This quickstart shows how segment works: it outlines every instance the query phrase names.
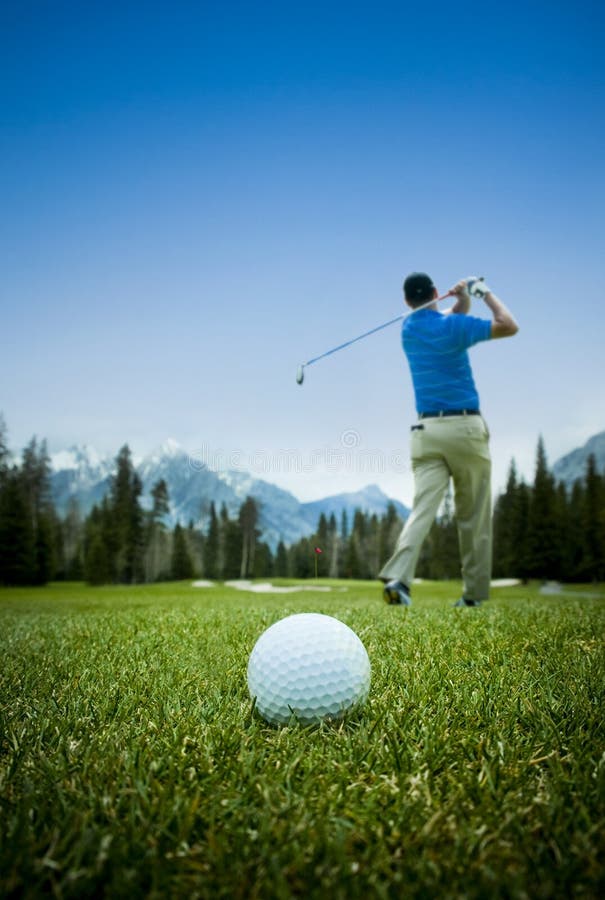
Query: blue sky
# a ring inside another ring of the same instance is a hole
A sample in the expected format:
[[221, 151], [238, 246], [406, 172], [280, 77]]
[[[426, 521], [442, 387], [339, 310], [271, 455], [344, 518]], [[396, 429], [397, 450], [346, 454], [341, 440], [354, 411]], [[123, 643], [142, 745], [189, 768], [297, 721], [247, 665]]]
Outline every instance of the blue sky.
[[512, 455], [529, 478], [540, 433], [551, 461], [605, 428], [603, 395], [604, 21], [603, 7], [595, 2], [513, 2], [503, 5], [467, 2], [341, 4], [205, 3], [3, 3], [0, 18], [0, 243], [2, 247], [0, 403], [15, 450], [34, 434], [48, 439], [51, 452], [79, 442], [113, 453], [126, 441], [141, 455], [171, 436], [199, 459], [240, 466], [290, 489], [305, 500], [374, 482], [407, 503], [412, 497], [406, 446], [415, 406], [396, 326], [310, 368], [302, 389], [294, 383], [297, 364], [402, 312], [401, 282], [410, 270], [427, 270], [444, 290], [465, 274], [482, 273], [521, 323], [518, 337], [473, 349], [473, 365], [491, 435], [496, 489], [502, 484]]

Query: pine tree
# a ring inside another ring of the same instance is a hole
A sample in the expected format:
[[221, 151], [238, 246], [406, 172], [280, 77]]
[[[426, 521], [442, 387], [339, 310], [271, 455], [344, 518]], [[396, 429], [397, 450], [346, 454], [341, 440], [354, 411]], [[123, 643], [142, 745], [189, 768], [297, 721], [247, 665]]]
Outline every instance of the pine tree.
[[158, 580], [167, 573], [169, 565], [168, 560], [169, 553], [168, 548], [168, 538], [165, 520], [169, 513], [169, 494], [165, 479], [160, 479], [152, 486], [151, 495], [153, 503], [147, 517], [144, 564], [145, 574], [145, 581], [149, 582]]
[[[318, 577], [327, 577], [329, 566], [329, 531], [328, 522], [324, 513], [321, 513], [318, 522], [317, 532], [312, 537], [312, 548], [313, 556], [318, 558], [313, 560], [313, 567], [317, 561], [317, 571]], [[322, 552], [317, 554], [316, 547]]]
[[543, 440], [541, 436], [537, 446], [535, 475], [529, 510], [528, 535], [529, 573], [534, 577], [549, 579], [560, 577], [560, 563], [561, 551], [560, 534], [556, 517], [557, 508], [555, 482], [548, 468]]
[[399, 536], [403, 527], [403, 523], [398, 515], [394, 503], [389, 503], [385, 514], [380, 522], [379, 541], [379, 557], [381, 565], [385, 563], [393, 553]]
[[438, 580], [457, 578], [460, 573], [460, 557], [457, 527], [451, 485], [449, 485], [445, 495], [439, 517], [431, 528], [429, 545], [431, 549], [429, 565], [429, 577]]
[[288, 569], [291, 577], [298, 578], [311, 578], [314, 574], [314, 559], [313, 561], [314, 550], [313, 543], [307, 538], [302, 538], [298, 543], [289, 548], [289, 562]]
[[240, 578], [247, 578], [254, 571], [256, 546], [260, 531], [256, 528], [259, 514], [256, 501], [251, 497], [247, 497], [240, 509], [238, 518], [241, 534], [241, 555], [240, 570], [239, 574]]
[[283, 541], [280, 541], [277, 548], [275, 563], [275, 575], [278, 577], [288, 577], [288, 557], [285, 545], [284, 545]]
[[328, 524], [329, 561], [329, 570], [328, 574], [330, 578], [338, 578], [340, 570], [340, 560], [341, 540], [339, 536], [337, 524], [335, 515], [332, 512]]
[[50, 478], [50, 463], [45, 440], [38, 446], [36, 438], [33, 438], [24, 450], [20, 474], [30, 518], [33, 537], [34, 549], [30, 582], [39, 585], [44, 584], [52, 577], [55, 567], [55, 549], [54, 545], [55, 527], [55, 515], [51, 497]]
[[206, 578], [215, 579], [219, 576], [219, 564], [220, 532], [219, 525], [214, 502], [210, 504], [210, 520], [205, 544], [204, 561], [204, 567], [203, 571]]
[[111, 482], [110, 496], [111, 518], [115, 550], [115, 564], [116, 581], [130, 583], [143, 580], [143, 562], [144, 540], [143, 512], [139, 501], [142, 491], [142, 483], [132, 464], [131, 454], [128, 445], [124, 445], [119, 452], [116, 461], [117, 471]]
[[2, 413], [0, 413], [0, 493], [1, 491], [9, 472], [10, 464], [10, 454], [8, 444], [8, 440], [6, 424]]
[[586, 553], [586, 574], [591, 581], [602, 581], [605, 577], [605, 491], [604, 478], [599, 475], [594, 454], [590, 454], [587, 461], [585, 480], [585, 500], [584, 529]]
[[173, 580], [185, 580], [193, 577], [193, 566], [187, 544], [185, 533], [181, 525], [176, 523], [173, 533], [173, 542], [171, 562], [171, 576]]
[[222, 535], [224, 550], [224, 568], [223, 577], [225, 580], [230, 579], [235, 579], [240, 578], [242, 558], [242, 532], [241, 527], [238, 521], [233, 521], [227, 515], [227, 519], [222, 519]]
[[69, 502], [67, 512], [60, 525], [60, 563], [62, 578], [66, 580], [77, 581], [83, 579], [83, 561], [82, 557], [84, 528], [78, 503], [76, 499], [72, 497]]
[[586, 580], [589, 566], [588, 559], [588, 553], [585, 530], [586, 489], [584, 479], [579, 479], [574, 482], [569, 499], [568, 510], [568, 538], [566, 549], [567, 570], [566, 576], [569, 581], [579, 581]]
[[0, 497], [0, 583], [7, 585], [24, 585], [32, 583], [35, 569], [35, 537], [28, 497], [18, 467], [14, 466], [3, 478], [3, 488]]
[[273, 555], [269, 546], [265, 541], [257, 545], [255, 555], [254, 568], [251, 574], [255, 578], [265, 578], [277, 573], [274, 572], [274, 560]]
[[227, 578], [236, 578], [239, 573], [239, 564], [240, 560], [238, 558], [238, 573], [233, 575], [232, 565], [233, 559], [229, 557], [229, 569], [232, 574], [226, 575], [227, 567], [227, 550], [228, 534], [230, 531], [230, 520], [226, 504], [222, 502], [219, 514], [219, 544], [217, 568], [217, 576], [219, 580], [224, 580]]
[[112, 579], [111, 565], [107, 546], [103, 538], [101, 529], [94, 529], [91, 533], [85, 558], [85, 565], [84, 570], [86, 581], [92, 585], [100, 585], [109, 583]]
[[514, 458], [510, 464], [505, 491], [498, 497], [494, 506], [494, 514], [493, 531], [494, 535], [493, 572], [495, 577], [514, 577], [516, 573], [516, 565], [519, 549], [516, 545], [517, 507], [519, 498], [517, 470]]

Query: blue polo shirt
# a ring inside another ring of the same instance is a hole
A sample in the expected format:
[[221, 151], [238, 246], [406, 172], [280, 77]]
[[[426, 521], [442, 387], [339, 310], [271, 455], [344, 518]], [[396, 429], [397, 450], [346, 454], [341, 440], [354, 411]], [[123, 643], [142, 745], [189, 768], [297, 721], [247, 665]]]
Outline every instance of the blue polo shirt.
[[421, 413], [462, 409], [479, 409], [479, 397], [475, 385], [468, 355], [468, 347], [491, 338], [491, 321], [463, 314], [452, 313], [445, 315], [435, 310], [425, 309], [414, 313], [405, 319], [402, 328], [402, 344], [410, 368], [415, 394], [417, 413]]

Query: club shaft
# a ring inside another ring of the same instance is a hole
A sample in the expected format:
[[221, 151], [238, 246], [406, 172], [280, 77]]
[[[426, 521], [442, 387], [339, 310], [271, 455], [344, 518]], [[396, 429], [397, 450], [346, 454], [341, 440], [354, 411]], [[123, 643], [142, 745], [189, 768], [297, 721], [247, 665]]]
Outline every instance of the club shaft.
[[398, 316], [366, 332], [327, 351], [320, 355], [309, 360], [303, 364], [303, 368], [309, 366], [324, 358], [337, 352], [379, 331], [384, 329], [397, 322], [405, 319], [414, 313], [427, 308], [434, 303], [442, 300], [451, 295], [449, 292], [439, 297], [431, 300], [424, 304]]

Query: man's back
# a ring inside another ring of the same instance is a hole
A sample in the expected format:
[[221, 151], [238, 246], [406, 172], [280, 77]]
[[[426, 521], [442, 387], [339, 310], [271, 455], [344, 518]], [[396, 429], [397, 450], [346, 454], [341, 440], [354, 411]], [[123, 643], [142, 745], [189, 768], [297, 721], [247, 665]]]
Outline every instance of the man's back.
[[479, 396], [475, 386], [467, 350], [476, 343], [490, 339], [491, 323], [487, 320], [460, 314], [444, 315], [433, 309], [425, 309], [406, 319], [402, 331], [403, 347], [409, 364], [416, 397], [416, 406], [418, 413], [479, 408]]

